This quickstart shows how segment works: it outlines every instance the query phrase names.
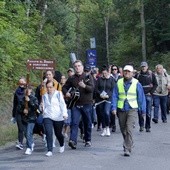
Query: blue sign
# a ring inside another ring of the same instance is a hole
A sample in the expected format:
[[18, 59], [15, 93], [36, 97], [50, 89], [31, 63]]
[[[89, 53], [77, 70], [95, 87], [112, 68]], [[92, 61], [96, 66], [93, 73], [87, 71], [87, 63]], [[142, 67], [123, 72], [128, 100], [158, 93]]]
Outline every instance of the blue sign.
[[86, 51], [87, 59], [87, 64], [88, 64], [92, 67], [96, 67], [97, 63], [97, 53], [95, 49], [91, 49]]

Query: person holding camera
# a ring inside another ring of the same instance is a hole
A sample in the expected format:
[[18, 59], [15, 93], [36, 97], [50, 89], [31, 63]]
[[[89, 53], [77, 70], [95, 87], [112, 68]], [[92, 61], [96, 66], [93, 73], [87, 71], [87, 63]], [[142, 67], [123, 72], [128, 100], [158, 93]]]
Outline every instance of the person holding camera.
[[98, 105], [98, 106], [100, 113], [102, 123], [103, 133], [102, 131], [101, 136], [110, 136], [110, 131], [109, 127], [110, 123], [110, 119], [111, 103], [113, 89], [116, 83], [115, 82], [114, 78], [110, 76], [109, 69], [107, 66], [103, 66], [101, 70], [102, 74], [101, 77], [98, 78], [96, 85], [96, 97], [97, 97], [96, 101], [101, 104]]

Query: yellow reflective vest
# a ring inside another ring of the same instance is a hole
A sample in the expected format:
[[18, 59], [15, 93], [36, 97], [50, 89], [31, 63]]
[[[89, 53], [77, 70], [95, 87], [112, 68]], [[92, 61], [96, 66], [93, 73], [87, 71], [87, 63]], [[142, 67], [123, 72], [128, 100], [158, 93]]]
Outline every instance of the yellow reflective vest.
[[127, 99], [127, 100], [129, 104], [132, 108], [138, 108], [137, 98], [137, 94], [136, 92], [138, 80], [133, 78], [132, 79], [132, 83], [129, 88], [127, 92], [127, 95], [124, 89], [124, 78], [120, 78], [122, 79], [119, 79], [117, 83], [118, 89], [118, 102], [117, 106], [118, 108], [123, 109], [125, 100]]

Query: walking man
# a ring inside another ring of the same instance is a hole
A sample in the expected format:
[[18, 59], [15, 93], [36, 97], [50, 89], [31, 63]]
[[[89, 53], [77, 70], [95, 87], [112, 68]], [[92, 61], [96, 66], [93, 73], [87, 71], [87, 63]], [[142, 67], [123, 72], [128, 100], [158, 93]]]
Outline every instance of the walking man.
[[[151, 124], [151, 115], [152, 105], [153, 99], [152, 101], [152, 96], [158, 85], [157, 82], [155, 75], [151, 72], [153, 71], [148, 70], [148, 66], [147, 62], [142, 62], [141, 65], [141, 70], [139, 74], [137, 74], [135, 78], [140, 82], [144, 90], [146, 101], [146, 117], [145, 126], [146, 132], [150, 132]], [[142, 132], [144, 129], [144, 119], [139, 112], [139, 123], [140, 127], [139, 131]]]
[[133, 67], [130, 65], [126, 65], [123, 70], [123, 78], [119, 79], [113, 91], [112, 102], [112, 114], [116, 114], [117, 113], [118, 118], [121, 132], [124, 140], [123, 146], [124, 150], [124, 156], [130, 156], [133, 144], [133, 139], [132, 132], [137, 114], [139, 109], [139, 111], [143, 116], [146, 112], [146, 102], [145, 97], [142, 86], [141, 85], [138, 81], [137, 79], [133, 78]]
[[84, 69], [83, 64], [80, 60], [76, 60], [73, 64], [75, 71], [75, 75], [72, 75], [74, 76], [68, 78], [64, 86], [63, 87], [63, 93], [67, 99], [68, 98], [73, 99], [75, 95], [71, 95], [70, 87], [71, 88], [76, 89], [76, 93], [77, 97], [77, 101], [74, 101], [74, 105], [72, 105], [71, 112], [71, 127], [69, 145], [72, 149], [76, 149], [77, 143], [78, 130], [80, 118], [81, 114], [84, 127], [84, 132], [85, 146], [91, 146], [91, 140], [92, 122], [91, 118], [92, 110], [93, 96], [93, 92], [94, 88], [93, 79], [91, 75], [87, 75], [84, 73]]

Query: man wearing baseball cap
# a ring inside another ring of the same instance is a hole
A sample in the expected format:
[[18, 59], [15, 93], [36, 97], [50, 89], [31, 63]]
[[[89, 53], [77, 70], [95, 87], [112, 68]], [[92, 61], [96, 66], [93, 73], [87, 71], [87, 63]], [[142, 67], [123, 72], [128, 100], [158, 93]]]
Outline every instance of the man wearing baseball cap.
[[135, 78], [140, 82], [144, 90], [146, 101], [146, 116], [145, 123], [143, 117], [139, 112], [139, 124], [140, 128], [139, 130], [141, 133], [144, 129], [145, 126], [146, 132], [150, 132], [151, 124], [151, 118], [152, 104], [153, 100], [152, 98], [153, 94], [157, 87], [158, 86], [157, 81], [155, 76], [152, 72], [152, 71], [148, 69], [148, 63], [146, 62], [141, 62], [141, 71], [137, 74]]
[[133, 138], [132, 133], [134, 125], [135, 119], [136, 118], [138, 114], [138, 110], [140, 110], [140, 113], [144, 115], [146, 112], [146, 104], [145, 97], [143, 89], [141, 85], [138, 81], [137, 79], [133, 78], [133, 70], [134, 72], [133, 66], [129, 65], [126, 65], [123, 69], [123, 78], [119, 79], [113, 91], [112, 102], [112, 112], [113, 114], [117, 114], [119, 122], [120, 128], [124, 141], [123, 145], [124, 151], [124, 156], [130, 156], [130, 154], [132, 150], [133, 142]]
[[69, 68], [67, 71], [68, 78], [69, 77], [70, 77], [74, 75], [74, 73], [75, 73], [73, 68]]

